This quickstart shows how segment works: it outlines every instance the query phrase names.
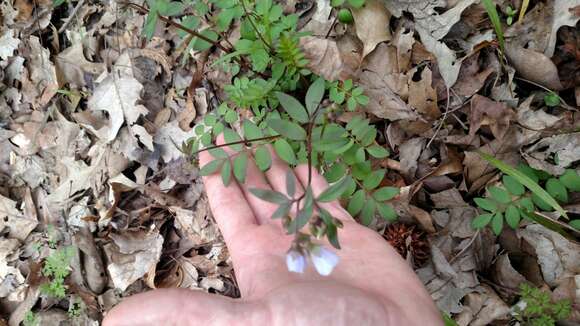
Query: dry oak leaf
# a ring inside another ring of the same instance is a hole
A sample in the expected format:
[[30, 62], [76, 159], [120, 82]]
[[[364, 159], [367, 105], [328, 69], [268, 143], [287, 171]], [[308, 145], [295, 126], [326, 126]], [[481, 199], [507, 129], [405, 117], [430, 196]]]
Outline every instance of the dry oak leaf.
[[85, 74], [96, 76], [100, 75], [104, 71], [105, 67], [103, 63], [94, 63], [87, 60], [84, 56], [82, 42], [78, 42], [65, 50], [64, 50], [55, 57], [57, 72], [61, 85], [68, 83], [74, 88], [79, 88], [86, 85], [86, 81]]
[[482, 126], [487, 125], [490, 127], [492, 133], [496, 139], [502, 139], [506, 134], [510, 124], [510, 120], [514, 117], [514, 112], [504, 103], [493, 101], [486, 97], [475, 94], [473, 97], [471, 103], [470, 121], [469, 138], [472, 140], [475, 134]]
[[351, 78], [360, 64], [360, 60], [359, 56], [346, 53], [340, 50], [337, 41], [307, 36], [300, 38], [300, 43], [305, 55], [309, 62], [307, 67], [315, 73], [330, 81], [341, 80], [345, 80]]
[[0, 195], [0, 232], [4, 233], [7, 229], [8, 238], [12, 238], [24, 241], [30, 233], [37, 225], [39, 221], [23, 215], [16, 207], [16, 202], [4, 196]]
[[526, 49], [513, 43], [507, 42], [505, 48], [506, 54], [510, 62], [519, 74], [530, 81], [535, 82], [552, 90], [562, 90], [562, 85], [559, 78], [557, 68], [550, 58], [543, 54], [532, 50]]
[[387, 10], [382, 0], [367, 0], [364, 5], [364, 6], [358, 9], [353, 9], [352, 13], [356, 30], [356, 34], [363, 44], [364, 47], [362, 57], [366, 57], [371, 52], [372, 52], [379, 43], [391, 40], [392, 37], [389, 28], [389, 23], [391, 16]]

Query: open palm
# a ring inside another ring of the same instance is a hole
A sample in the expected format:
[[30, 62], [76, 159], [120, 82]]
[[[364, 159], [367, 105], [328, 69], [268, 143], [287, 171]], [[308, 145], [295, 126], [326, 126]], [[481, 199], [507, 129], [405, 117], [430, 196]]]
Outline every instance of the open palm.
[[[358, 325], [441, 325], [442, 321], [430, 297], [411, 269], [392, 247], [376, 233], [358, 224], [336, 201], [324, 206], [333, 216], [342, 220], [344, 227], [338, 232], [343, 249], [337, 252], [341, 261], [330, 276], [320, 276], [311, 267], [302, 274], [288, 272], [285, 262], [285, 256], [293, 238], [285, 233], [279, 220], [269, 219], [277, 206], [264, 201], [248, 193], [251, 188], [271, 189], [284, 193], [288, 166], [274, 155], [271, 168], [264, 174], [254, 165], [248, 164], [246, 183], [242, 185], [233, 183], [226, 188], [218, 175], [207, 176], [204, 180], [211, 208], [230, 252], [241, 293], [243, 299], [235, 299], [183, 289], [170, 289], [156, 290], [130, 297], [110, 312], [104, 321], [105, 326], [124, 325]], [[311, 185], [315, 195], [321, 193], [327, 186], [325, 179], [314, 173]], [[300, 166], [293, 171], [298, 184], [306, 184], [308, 172], [306, 166]], [[212, 159], [205, 151], [199, 158], [202, 166]]]

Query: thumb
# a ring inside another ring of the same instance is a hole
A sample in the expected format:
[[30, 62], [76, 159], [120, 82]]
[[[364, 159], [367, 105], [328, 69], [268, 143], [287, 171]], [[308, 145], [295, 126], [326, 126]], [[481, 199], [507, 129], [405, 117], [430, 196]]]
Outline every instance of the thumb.
[[142, 326], [153, 325], [231, 325], [234, 321], [239, 322], [242, 317], [254, 318], [250, 316], [256, 311], [256, 305], [225, 297], [202, 292], [183, 289], [159, 289], [132, 296], [126, 299], [107, 314], [103, 322], [103, 326], [123, 326], [138, 325]]

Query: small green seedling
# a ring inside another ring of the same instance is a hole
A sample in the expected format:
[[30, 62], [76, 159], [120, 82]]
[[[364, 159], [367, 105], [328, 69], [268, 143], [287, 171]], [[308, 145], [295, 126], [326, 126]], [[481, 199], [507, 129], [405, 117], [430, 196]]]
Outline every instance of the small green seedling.
[[543, 326], [552, 326], [556, 324], [556, 322], [567, 319], [572, 312], [570, 299], [560, 300], [555, 302], [550, 298], [550, 294], [537, 288], [531, 286], [524, 283], [520, 287], [520, 303], [516, 304], [513, 309], [513, 314], [515, 319], [524, 325]]
[[24, 326], [39, 326], [39, 322], [38, 317], [35, 313], [29, 310], [29, 311], [26, 312], [24, 316], [24, 320], [22, 322]]
[[48, 278], [51, 282], [42, 284], [40, 288], [42, 292], [49, 296], [61, 299], [66, 296], [66, 285], [64, 284], [65, 278], [70, 274], [70, 262], [74, 254], [74, 247], [69, 246], [57, 250], [51, 255], [46, 258], [42, 270], [42, 275]]
[[551, 107], [555, 107], [559, 105], [560, 105], [560, 98], [556, 93], [552, 92], [549, 92], [544, 95], [544, 101], [547, 106]]
[[511, 26], [517, 13], [518, 12], [514, 9], [509, 5], [508, 5], [506, 9], [507, 18], [506, 21], [508, 26]]

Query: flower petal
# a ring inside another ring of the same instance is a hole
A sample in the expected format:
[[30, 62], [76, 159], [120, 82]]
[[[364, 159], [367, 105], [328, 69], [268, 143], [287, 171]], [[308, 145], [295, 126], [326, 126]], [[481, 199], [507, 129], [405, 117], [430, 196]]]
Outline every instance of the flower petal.
[[301, 273], [303, 273], [305, 269], [306, 264], [306, 260], [304, 256], [299, 252], [295, 250], [289, 250], [286, 256], [286, 261], [287, 267], [290, 272]]
[[339, 257], [335, 254], [327, 249], [319, 246], [311, 250], [310, 255], [315, 268], [320, 275], [326, 276], [330, 275], [334, 268], [339, 262]]

